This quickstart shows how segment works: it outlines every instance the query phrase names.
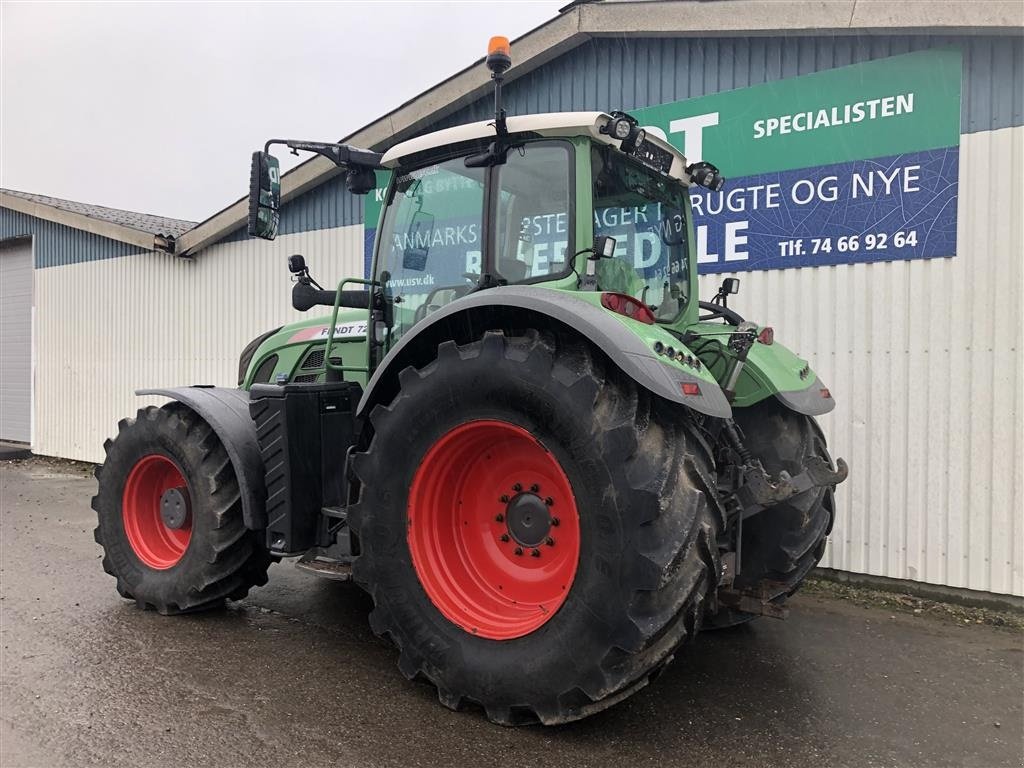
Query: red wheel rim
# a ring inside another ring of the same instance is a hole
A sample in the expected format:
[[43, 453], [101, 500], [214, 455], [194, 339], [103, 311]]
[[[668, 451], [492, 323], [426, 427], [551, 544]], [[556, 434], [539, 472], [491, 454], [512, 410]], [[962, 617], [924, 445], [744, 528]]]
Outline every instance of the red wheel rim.
[[182, 473], [174, 461], [163, 455], [152, 454], [143, 457], [132, 467], [125, 484], [122, 501], [123, 522], [128, 541], [138, 558], [147, 566], [161, 570], [170, 568], [180, 561], [188, 547], [191, 538], [192, 526], [191, 513], [187, 514], [183, 524], [178, 528], [171, 528], [165, 523], [161, 513], [161, 501], [165, 492], [178, 488], [188, 497], [187, 484]]
[[565, 601], [575, 577], [580, 551], [579, 519], [572, 488], [557, 459], [527, 430], [504, 421], [480, 420], [460, 425], [439, 438], [423, 459], [411, 484], [407, 513], [407, 537], [415, 571], [430, 600], [447, 619], [472, 634], [498, 641], [525, 636], [545, 624]]

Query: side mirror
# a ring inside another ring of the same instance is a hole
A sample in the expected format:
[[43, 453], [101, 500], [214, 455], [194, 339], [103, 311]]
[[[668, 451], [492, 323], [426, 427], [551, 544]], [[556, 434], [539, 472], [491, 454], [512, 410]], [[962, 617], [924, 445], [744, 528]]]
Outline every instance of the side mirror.
[[277, 234], [280, 218], [280, 172], [279, 161], [267, 152], [257, 151], [252, 156], [250, 179], [248, 230], [250, 236], [273, 240]]
[[725, 295], [738, 294], [740, 285], [740, 280], [737, 278], [725, 278], [723, 281], [720, 291], [721, 294]]

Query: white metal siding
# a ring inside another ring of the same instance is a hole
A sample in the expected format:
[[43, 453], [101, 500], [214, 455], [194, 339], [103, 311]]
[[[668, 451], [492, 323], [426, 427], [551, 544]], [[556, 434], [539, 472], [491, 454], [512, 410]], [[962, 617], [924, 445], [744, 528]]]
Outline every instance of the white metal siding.
[[32, 332], [33, 296], [33, 262], [32, 241], [28, 239], [0, 246], [0, 439], [28, 443], [32, 442]]
[[155, 252], [36, 270], [38, 379], [36, 453], [90, 461], [103, 461], [102, 441], [116, 432], [117, 420], [134, 414], [142, 404], [167, 402], [158, 398], [137, 398], [133, 393], [137, 388], [201, 383], [236, 386], [238, 354], [247, 342], [267, 329], [305, 317], [291, 308], [286, 255], [304, 253], [313, 273], [323, 284], [363, 273], [363, 230], [362, 225], [281, 236], [271, 243], [255, 240], [222, 243], [205, 250], [193, 261]]
[[[808, 358], [836, 397], [837, 409], [821, 420], [834, 454], [847, 458], [852, 474], [838, 492], [838, 515], [823, 564], [841, 570], [1024, 596], [1024, 496], [1022, 492], [1022, 337], [1022, 281], [1024, 277], [1024, 127], [961, 136], [957, 256], [953, 258], [739, 273], [742, 291], [731, 303], [743, 316], [774, 326], [778, 340]], [[724, 275], [701, 277], [701, 296], [711, 296]]]

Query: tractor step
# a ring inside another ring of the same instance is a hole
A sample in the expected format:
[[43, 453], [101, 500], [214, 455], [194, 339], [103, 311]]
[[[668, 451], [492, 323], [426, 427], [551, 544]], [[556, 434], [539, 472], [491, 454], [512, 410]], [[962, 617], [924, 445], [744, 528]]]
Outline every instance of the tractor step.
[[296, 567], [321, 577], [339, 581], [349, 581], [352, 577], [352, 563], [340, 561], [326, 557], [316, 552], [311, 552], [300, 558], [296, 563]]

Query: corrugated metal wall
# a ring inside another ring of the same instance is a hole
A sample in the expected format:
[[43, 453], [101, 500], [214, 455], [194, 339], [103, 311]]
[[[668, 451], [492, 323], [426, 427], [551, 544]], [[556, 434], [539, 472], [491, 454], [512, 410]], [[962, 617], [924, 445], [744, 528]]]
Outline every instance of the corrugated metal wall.
[[[821, 420], [834, 453], [848, 459], [852, 476], [837, 492], [838, 515], [823, 564], [837, 569], [999, 593], [1024, 595], [1024, 500], [1021, 459], [1024, 441], [1022, 360], [1024, 255], [1024, 127], [962, 136], [957, 256], [952, 258], [738, 273], [742, 292], [729, 303], [749, 319], [773, 325], [778, 340], [807, 357], [836, 397], [837, 409]], [[725, 274], [701, 277], [701, 296], [712, 296]]]
[[134, 414], [141, 402], [162, 402], [133, 396], [135, 388], [203, 383], [236, 386], [238, 354], [247, 342], [267, 329], [305, 317], [291, 308], [286, 255], [304, 253], [316, 276], [324, 283], [363, 272], [363, 234], [361, 226], [280, 236], [272, 243], [257, 241], [222, 243], [207, 249], [202, 257], [191, 261], [163, 253], [143, 253], [120, 258], [96, 260], [59, 268], [35, 270], [37, 332], [35, 452], [88, 461], [102, 461], [102, 441], [115, 432], [118, 419]]

